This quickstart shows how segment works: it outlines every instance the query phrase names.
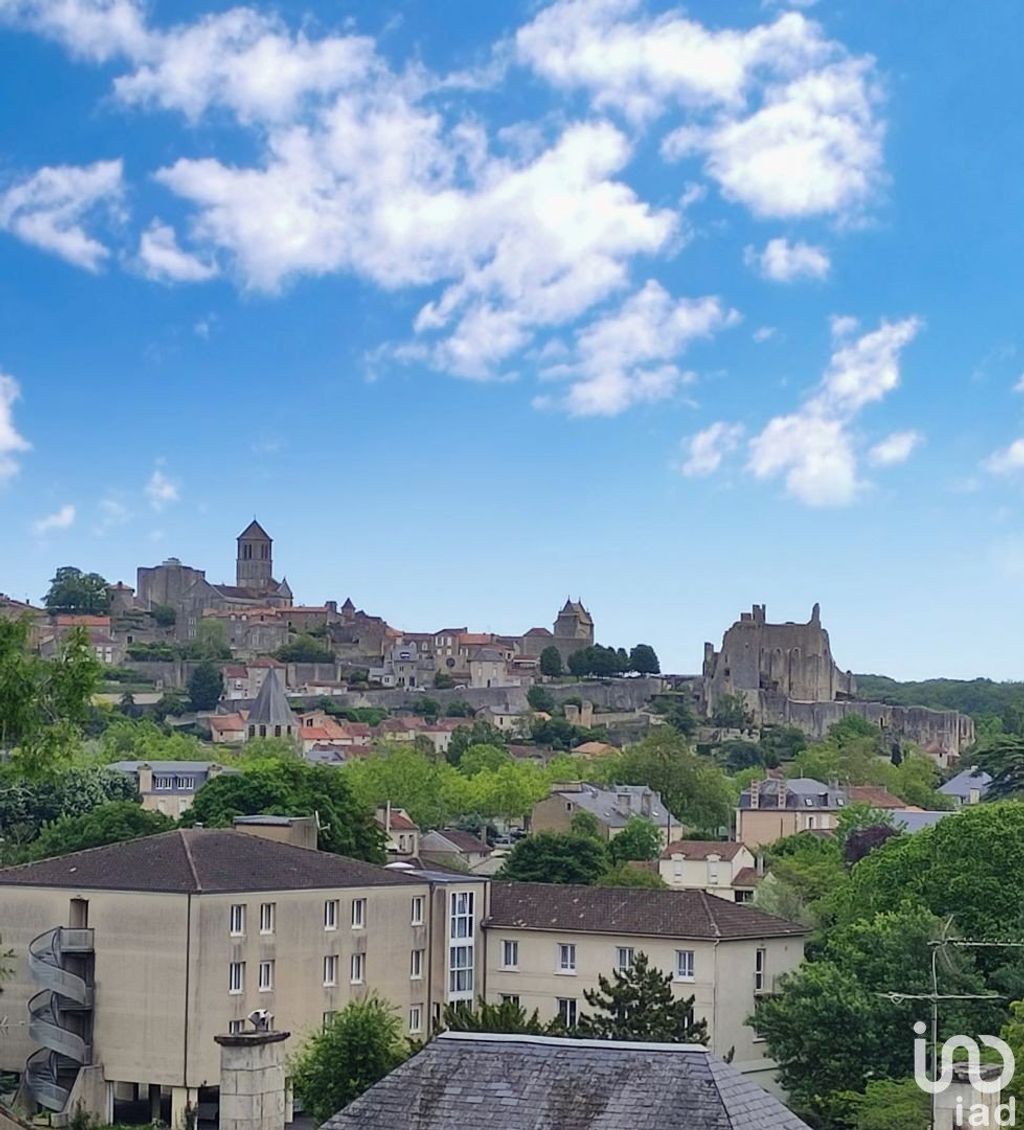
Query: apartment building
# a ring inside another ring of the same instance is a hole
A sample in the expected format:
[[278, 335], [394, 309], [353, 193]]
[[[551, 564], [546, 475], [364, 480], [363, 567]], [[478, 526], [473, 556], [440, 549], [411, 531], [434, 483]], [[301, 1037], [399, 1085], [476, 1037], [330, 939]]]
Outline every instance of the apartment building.
[[662, 852], [657, 863], [659, 875], [668, 886], [674, 888], [701, 891], [735, 902], [750, 902], [761, 876], [758, 872], [759, 863], [754, 854], [740, 842], [681, 840], [668, 845]]
[[679, 996], [694, 996], [695, 1017], [707, 1019], [712, 1052], [724, 1056], [732, 1049], [734, 1068], [769, 1082], [776, 1067], [754, 1029], [746, 1024], [761, 997], [771, 993], [779, 975], [796, 969], [803, 957], [805, 929], [757, 910], [696, 891], [493, 882], [486, 931], [486, 997], [493, 1002], [513, 998], [528, 1012], [538, 1009], [542, 1021], [558, 1016], [571, 1025], [586, 1008], [584, 991], [598, 989], [598, 977], [630, 966], [638, 952], [644, 952], [654, 967], [673, 974], [673, 987]]
[[219, 1057], [214, 1035], [240, 1031], [249, 1012], [266, 1008], [297, 1044], [348, 1003], [376, 991], [397, 1008], [408, 1036], [426, 1035], [431, 1019], [450, 1001], [475, 999], [483, 985], [482, 920], [486, 913], [486, 881], [465, 876], [374, 865], [265, 838], [249, 830], [184, 829], [0, 871], [0, 913], [4, 945], [15, 952], [13, 976], [4, 986], [3, 1006], [10, 1027], [0, 1045], [0, 1070], [22, 1073], [24, 1091], [47, 1110], [72, 1111], [79, 1102], [104, 1122], [115, 1121], [116, 1101], [147, 1097], [178, 1126], [186, 1106], [219, 1084]]

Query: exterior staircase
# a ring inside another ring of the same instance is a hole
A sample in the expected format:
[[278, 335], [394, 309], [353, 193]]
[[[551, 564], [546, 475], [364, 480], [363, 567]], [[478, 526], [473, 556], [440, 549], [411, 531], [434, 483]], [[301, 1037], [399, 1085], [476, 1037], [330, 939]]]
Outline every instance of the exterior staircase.
[[26, 1062], [24, 1083], [32, 1099], [50, 1111], [64, 1112], [81, 1066], [91, 1060], [90, 1036], [93, 1004], [92, 976], [93, 930], [85, 928], [56, 927], [41, 934], [29, 944], [29, 974], [41, 989], [28, 1003], [30, 1037], [42, 1046]]

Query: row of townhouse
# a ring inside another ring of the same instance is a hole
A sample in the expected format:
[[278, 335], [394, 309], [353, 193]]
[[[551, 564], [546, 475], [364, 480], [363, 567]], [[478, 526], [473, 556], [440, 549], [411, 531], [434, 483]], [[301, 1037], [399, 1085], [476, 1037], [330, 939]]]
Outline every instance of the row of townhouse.
[[110, 1122], [122, 1101], [150, 1099], [156, 1112], [162, 1101], [174, 1125], [188, 1105], [209, 1100], [220, 1079], [216, 1035], [241, 1031], [249, 1014], [265, 1008], [297, 1044], [349, 1003], [376, 992], [393, 1004], [409, 1037], [424, 1037], [448, 1003], [512, 998], [546, 1018], [561, 1015], [570, 1022], [586, 1008], [584, 994], [613, 969], [626, 967], [641, 950], [672, 977], [677, 994], [695, 997], [695, 1012], [708, 1020], [713, 1050], [733, 1053], [739, 1069], [770, 1079], [773, 1067], [747, 1020], [780, 974], [796, 967], [802, 957], [804, 931], [796, 925], [700, 892], [501, 883], [438, 869], [372, 865], [266, 837], [280, 833], [269, 819], [234, 830], [180, 830], [0, 871], [0, 922], [5, 946], [14, 950], [14, 974], [3, 990], [8, 1030], [0, 1045], [0, 1070], [21, 1073], [24, 1096], [53, 1111], [72, 1111], [77, 1103]]

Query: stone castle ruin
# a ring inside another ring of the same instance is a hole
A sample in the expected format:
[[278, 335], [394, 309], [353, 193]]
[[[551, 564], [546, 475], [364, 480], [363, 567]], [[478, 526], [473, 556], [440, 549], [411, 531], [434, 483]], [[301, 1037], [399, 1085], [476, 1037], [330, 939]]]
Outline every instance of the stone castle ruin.
[[758, 725], [794, 725], [816, 739], [826, 735], [830, 726], [850, 713], [862, 716], [895, 741], [914, 742], [945, 765], [975, 740], [973, 719], [954, 711], [942, 711], [919, 707], [902, 707], [857, 700], [856, 679], [850, 671], [842, 671], [834, 660], [827, 631], [821, 625], [820, 606], [815, 603], [808, 623], [768, 623], [764, 605], [755, 605], [725, 632], [720, 650], [716, 651], [711, 643], [705, 643], [701, 699], [708, 718], [726, 695], [742, 697]]

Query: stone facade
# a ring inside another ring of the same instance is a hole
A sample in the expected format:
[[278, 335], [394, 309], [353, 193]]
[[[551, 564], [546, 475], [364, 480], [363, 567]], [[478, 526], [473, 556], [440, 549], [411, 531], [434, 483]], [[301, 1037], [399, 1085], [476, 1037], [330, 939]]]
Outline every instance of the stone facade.
[[833, 658], [828, 633], [821, 625], [820, 606], [815, 603], [808, 623], [768, 624], [764, 605], [755, 605], [726, 631], [719, 651], [706, 642], [702, 680], [696, 697], [707, 718], [727, 694], [743, 698], [757, 725], [794, 725], [813, 738], [823, 738], [833, 724], [854, 713], [869, 721], [894, 742], [911, 741], [946, 765], [975, 741], [974, 720], [957, 712], [887, 705], [856, 700], [856, 679], [850, 671], [842, 671]]

